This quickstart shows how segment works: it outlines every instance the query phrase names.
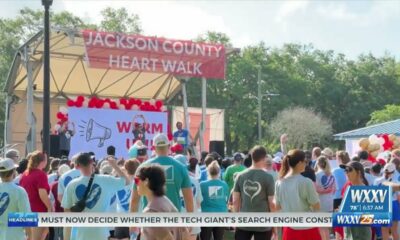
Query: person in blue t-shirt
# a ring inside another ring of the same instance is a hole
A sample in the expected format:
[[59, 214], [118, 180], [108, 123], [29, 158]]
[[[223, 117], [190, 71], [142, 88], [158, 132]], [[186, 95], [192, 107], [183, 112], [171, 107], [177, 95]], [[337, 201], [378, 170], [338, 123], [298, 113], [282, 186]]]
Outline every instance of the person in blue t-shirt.
[[[202, 212], [228, 212], [227, 204], [229, 196], [229, 187], [224, 181], [220, 180], [220, 167], [217, 161], [214, 161], [208, 165], [207, 170], [210, 177], [210, 180], [205, 181], [200, 184], [200, 187], [203, 198], [201, 205]], [[214, 240], [222, 240], [224, 235], [224, 227], [201, 227], [201, 239], [211, 239], [212, 234]]]
[[[91, 157], [88, 153], [80, 153], [76, 160], [76, 163], [81, 172], [82, 176], [71, 181], [66, 188], [62, 200], [61, 206], [63, 207], [65, 212], [70, 212], [71, 207], [83, 198], [91, 176], [93, 176], [93, 181], [86, 202], [83, 212], [107, 212], [110, 206], [111, 198], [119, 191], [130, 184], [130, 179], [118, 166], [114, 157], [110, 156], [106, 159], [120, 178], [104, 175], [93, 175], [93, 161]], [[64, 239], [84, 240], [87, 239], [106, 239], [110, 236], [109, 228], [105, 227], [92, 228], [88, 227], [77, 227], [73, 238], [71, 238], [71, 230], [69, 227], [65, 227], [64, 232]]]
[[182, 145], [184, 148], [184, 150], [186, 150], [188, 146], [189, 142], [189, 133], [187, 129], [183, 129], [183, 125], [182, 122], [178, 122], [177, 121], [176, 126], [178, 130], [174, 132], [173, 136], [174, 138], [174, 142], [175, 142]]

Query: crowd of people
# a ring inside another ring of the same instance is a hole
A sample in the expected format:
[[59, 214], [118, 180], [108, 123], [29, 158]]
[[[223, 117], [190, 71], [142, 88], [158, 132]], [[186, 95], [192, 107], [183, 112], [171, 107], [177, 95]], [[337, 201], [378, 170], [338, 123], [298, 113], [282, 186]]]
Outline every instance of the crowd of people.
[[[115, 147], [109, 146], [104, 156], [95, 156], [93, 152], [78, 153], [72, 157], [52, 158], [39, 151], [32, 152], [22, 159], [18, 151], [14, 149], [7, 150], [5, 158], [0, 160], [0, 240], [19, 239], [40, 240], [131, 239], [154, 240], [160, 239], [177, 240], [187, 239], [222, 240], [227, 231], [234, 231], [235, 240], [263, 240], [267, 239], [300, 240], [328, 240], [332, 238], [352, 240], [387, 239], [399, 240], [397, 224], [400, 218], [399, 205], [400, 198], [397, 192], [393, 191], [393, 226], [378, 228], [367, 227], [324, 228], [262, 227], [177, 227], [173, 228], [159, 227], [143, 227], [89, 228], [85, 227], [21, 228], [8, 228], [6, 224], [9, 212], [167, 212], [333, 212], [339, 208], [344, 194], [349, 185], [378, 185], [390, 183], [397, 189], [400, 176], [400, 150], [396, 150], [386, 157], [386, 164], [376, 163], [372, 164], [368, 159], [368, 153], [362, 151], [351, 159], [346, 151], [333, 152], [330, 148], [315, 147], [311, 151], [295, 149], [286, 151], [286, 135], [281, 138], [281, 151], [271, 154], [262, 146], [256, 146], [247, 152], [237, 152], [231, 157], [222, 158], [217, 152], [203, 152], [199, 158], [187, 154], [187, 145], [171, 150], [171, 142], [165, 134], [157, 134], [153, 140], [154, 150], [149, 157], [143, 144], [137, 141], [135, 151], [129, 149], [130, 160], [118, 160]], [[175, 135], [175, 142], [184, 143], [187, 134]]]

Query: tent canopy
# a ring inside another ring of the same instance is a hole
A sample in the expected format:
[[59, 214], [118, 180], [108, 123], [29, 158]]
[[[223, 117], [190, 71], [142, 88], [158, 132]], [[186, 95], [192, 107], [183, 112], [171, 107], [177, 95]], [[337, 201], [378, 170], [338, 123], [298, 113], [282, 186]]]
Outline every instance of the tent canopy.
[[[81, 32], [76, 30], [61, 30], [57, 31], [52, 31], [50, 37], [50, 77], [51, 85], [50, 92], [52, 98], [61, 96], [66, 97], [77, 95], [111, 97], [109, 98], [132, 97], [143, 99], [153, 99], [170, 100], [180, 89], [180, 81], [172, 75], [167, 73], [163, 74], [146, 72], [117, 70], [113, 69], [105, 69], [89, 68], [86, 63], [84, 41]], [[27, 91], [28, 83], [28, 71], [25, 64], [27, 59], [32, 66], [33, 85], [35, 94], [43, 92], [43, 66], [42, 62], [44, 50], [43, 35], [42, 31], [34, 36], [18, 49], [11, 67], [8, 77], [5, 91], [10, 95], [17, 91]]]
[[353, 130], [341, 133], [335, 134], [334, 137], [335, 140], [358, 139], [361, 138], [368, 137], [373, 134], [394, 134], [398, 136], [400, 136], [400, 119], [399, 119], [387, 122], [373, 125]]

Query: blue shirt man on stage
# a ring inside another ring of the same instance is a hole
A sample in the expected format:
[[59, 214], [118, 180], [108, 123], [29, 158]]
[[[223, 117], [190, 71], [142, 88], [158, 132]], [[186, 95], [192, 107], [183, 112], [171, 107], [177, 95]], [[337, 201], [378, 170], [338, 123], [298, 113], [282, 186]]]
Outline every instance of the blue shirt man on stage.
[[182, 122], [177, 121], [176, 126], [178, 130], [174, 132], [173, 137], [174, 135], [174, 141], [177, 143], [181, 144], [184, 148], [186, 150], [188, 146], [189, 140], [189, 134], [188, 130], [182, 128], [183, 125]]

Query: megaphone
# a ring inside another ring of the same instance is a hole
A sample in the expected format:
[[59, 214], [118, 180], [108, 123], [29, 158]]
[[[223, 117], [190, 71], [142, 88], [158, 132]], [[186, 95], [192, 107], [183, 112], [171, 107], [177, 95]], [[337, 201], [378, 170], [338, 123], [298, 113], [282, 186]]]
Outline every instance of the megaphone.
[[92, 119], [90, 119], [87, 125], [86, 134], [86, 141], [88, 142], [94, 140], [99, 140], [98, 146], [99, 148], [104, 146], [104, 142], [111, 137], [111, 129], [107, 128], [108, 127], [103, 126], [96, 122]]

